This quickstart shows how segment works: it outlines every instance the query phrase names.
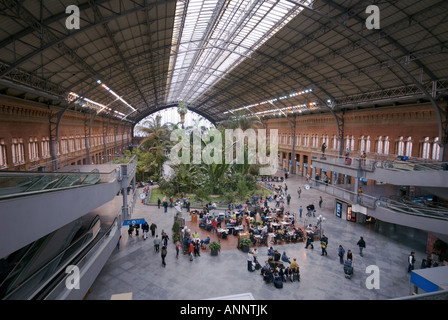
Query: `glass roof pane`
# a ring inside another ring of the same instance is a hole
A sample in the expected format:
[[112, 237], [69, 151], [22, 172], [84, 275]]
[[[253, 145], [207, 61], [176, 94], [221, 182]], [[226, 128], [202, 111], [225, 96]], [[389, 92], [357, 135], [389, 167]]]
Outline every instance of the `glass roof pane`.
[[[287, 23], [301, 12], [302, 8], [289, 2], [272, 0], [179, 0], [177, 4], [172, 43], [171, 57], [169, 69], [169, 83], [166, 104], [181, 101], [191, 104], [226, 74], [248, 57]], [[308, 5], [312, 5], [312, 0], [302, 0], [301, 2]]]

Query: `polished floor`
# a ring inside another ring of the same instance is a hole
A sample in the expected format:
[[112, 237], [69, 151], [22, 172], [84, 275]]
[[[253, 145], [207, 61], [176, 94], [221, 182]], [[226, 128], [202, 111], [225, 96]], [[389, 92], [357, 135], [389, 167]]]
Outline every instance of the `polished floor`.
[[[419, 230], [383, 223], [368, 225], [352, 222], [336, 217], [334, 213], [335, 199], [314, 189], [305, 190], [304, 186], [306, 182], [304, 178], [293, 175], [285, 181], [292, 199], [289, 207], [285, 205], [287, 211], [295, 212], [297, 217], [300, 204], [304, 208], [310, 203], [314, 203], [317, 209], [316, 216], [321, 215], [326, 218], [323, 227], [324, 233], [329, 239], [328, 256], [321, 256], [321, 248], [318, 242], [314, 242], [314, 249], [306, 249], [303, 243], [277, 245], [273, 247], [281, 252], [285, 251], [290, 258], [297, 258], [300, 268], [301, 282], [285, 283], [282, 289], [276, 289], [273, 284], [265, 284], [258, 271], [252, 272], [247, 271], [247, 254], [232, 245], [223, 246], [218, 256], [213, 256], [207, 251], [202, 252], [200, 256], [191, 261], [184, 255], [176, 256], [174, 244], [169, 241], [166, 268], [162, 266], [161, 254], [154, 252], [152, 237], [144, 241], [141, 236], [128, 236], [127, 227], [123, 228], [120, 243], [93, 284], [87, 298], [89, 300], [109, 300], [115, 294], [130, 294], [134, 300], [196, 300], [250, 293], [257, 300], [381, 300], [407, 296], [410, 291], [409, 275], [407, 271], [407, 258], [410, 252], [414, 250], [418, 265], [425, 256], [426, 233]], [[134, 210], [132, 218], [145, 218], [149, 223], [156, 222], [159, 236], [164, 229], [170, 236], [176, 210], [170, 207], [166, 213], [154, 206], [144, 206], [139, 200]], [[350, 279], [345, 278], [342, 266], [337, 255], [337, 249], [339, 245], [354, 252], [354, 276]], [[373, 289], [369, 289], [374, 274], [365, 272], [369, 265], [377, 266], [379, 274]], [[367, 245], [362, 258], [356, 244], [360, 236], [364, 236]], [[301, 225], [316, 224], [317, 218], [302, 216], [297, 222]], [[263, 265], [267, 258], [266, 245], [258, 249], [258, 259]], [[191, 224], [190, 214], [183, 210], [182, 214], [193, 231], [195, 224]], [[297, 189], [300, 185], [302, 191], [300, 200], [297, 195]], [[323, 199], [322, 209], [318, 205], [318, 200], [321, 195]]]

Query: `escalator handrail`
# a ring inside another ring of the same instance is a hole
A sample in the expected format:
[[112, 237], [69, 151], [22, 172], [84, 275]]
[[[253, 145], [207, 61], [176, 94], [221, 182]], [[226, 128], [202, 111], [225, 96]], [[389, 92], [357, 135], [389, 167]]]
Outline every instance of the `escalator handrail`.
[[[67, 251], [77, 244], [87, 236], [93, 228], [90, 228], [88, 231], [79, 237], [70, 245], [53, 258], [27, 278], [27, 279], [18, 286], [4, 297], [2, 297], [2, 300], [5, 300], [14, 293], [22, 287], [29, 281], [34, 277], [45, 269], [55, 261], [60, 258], [60, 256], [64, 255]], [[93, 235], [89, 242], [85, 245], [82, 247], [85, 248], [96, 236], [97, 235]]]
[[[118, 227], [118, 218], [115, 218], [108, 229], [99, 237], [97, 237], [90, 242], [89, 246], [86, 246], [79, 254], [74, 257], [70, 263], [70, 265], [78, 265], [80, 261], [89, 255], [92, 251], [96, 249], [97, 244], [101, 242], [105, 237], [109, 235], [113, 228]], [[42, 289], [39, 293], [35, 294], [35, 296], [40, 295], [45, 295], [41, 299], [45, 300], [56, 288], [59, 284], [63, 282], [65, 278], [69, 276], [65, 271], [61, 271], [56, 277], [53, 277], [53, 279], [57, 277], [62, 279], [56, 283], [52, 284], [52, 288], [46, 288]], [[51, 291], [47, 293], [41, 293], [45, 290], [45, 291]], [[85, 250], [87, 252], [81, 252]]]

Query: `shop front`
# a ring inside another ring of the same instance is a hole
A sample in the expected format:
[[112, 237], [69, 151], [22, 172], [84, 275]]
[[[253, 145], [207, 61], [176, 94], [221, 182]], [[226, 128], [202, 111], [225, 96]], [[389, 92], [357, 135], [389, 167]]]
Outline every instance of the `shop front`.
[[344, 200], [336, 198], [335, 201], [335, 215], [339, 218], [344, 219], [351, 222], [365, 223], [369, 217], [367, 214], [367, 210], [365, 207], [355, 204], [348, 203]]

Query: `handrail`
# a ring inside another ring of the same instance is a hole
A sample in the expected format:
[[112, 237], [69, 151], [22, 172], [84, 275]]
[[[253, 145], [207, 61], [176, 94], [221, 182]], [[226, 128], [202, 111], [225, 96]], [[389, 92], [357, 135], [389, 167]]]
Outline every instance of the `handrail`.
[[[323, 161], [347, 167], [358, 168], [371, 171], [375, 170], [375, 168], [379, 168], [397, 171], [448, 171], [448, 162], [443, 162], [431, 159], [427, 159], [415, 157], [406, 157], [398, 155], [371, 153], [366, 153], [366, 158], [351, 156], [352, 151], [349, 151], [349, 156], [330, 153], [314, 152], [311, 153], [311, 160]], [[351, 159], [351, 163], [349, 165], [346, 161], [347, 158]], [[402, 160], [402, 158], [406, 158], [406, 160]]]
[[[23, 282], [13, 290], [6, 295], [6, 296], [1, 299], [6, 300], [15, 294], [22, 288], [42, 273], [43, 273], [50, 267], [52, 263], [60, 259], [64, 255], [71, 249], [80, 243], [86, 240], [87, 236], [92, 235], [87, 244], [83, 245], [81, 250], [76, 251], [70, 256], [77, 256], [78, 252], [82, 250], [95, 238], [97, 234], [93, 235], [93, 226], [85, 234], [81, 236], [77, 239], [70, 245], [53, 258], [43, 266], [36, 271]], [[49, 279], [46, 279], [45, 282], [49, 282]], [[98, 219], [96, 223], [100, 222]], [[98, 228], [97, 233], [100, 232]], [[68, 263], [65, 261], [64, 265]], [[71, 261], [74, 258], [70, 258]], [[69, 260], [67, 257], [66, 261]]]
[[[106, 237], [108, 237], [114, 229], [117, 230], [121, 227], [118, 224], [118, 218], [116, 217], [111, 224], [111, 226], [106, 230], [102, 236], [98, 238], [93, 246], [87, 250], [87, 252], [81, 256], [80, 254], [72, 260], [72, 264], [76, 264], [78, 268], [82, 269], [81, 268], [85, 261], [93, 255], [104, 242]], [[66, 274], [59, 283], [54, 286], [50, 292], [42, 298], [46, 300], [53, 299], [59, 296], [63, 290], [67, 290], [64, 279], [70, 275]], [[121, 208], [119, 212], [121, 212]]]
[[417, 206], [411, 206], [405, 203], [393, 200], [389, 198], [382, 197], [377, 201], [377, 205], [383, 207], [388, 208], [392, 210], [407, 214], [443, 220], [448, 220], [448, 209], [444, 210], [432, 210], [434, 209], [427, 210], [421, 210], [425, 207]]

